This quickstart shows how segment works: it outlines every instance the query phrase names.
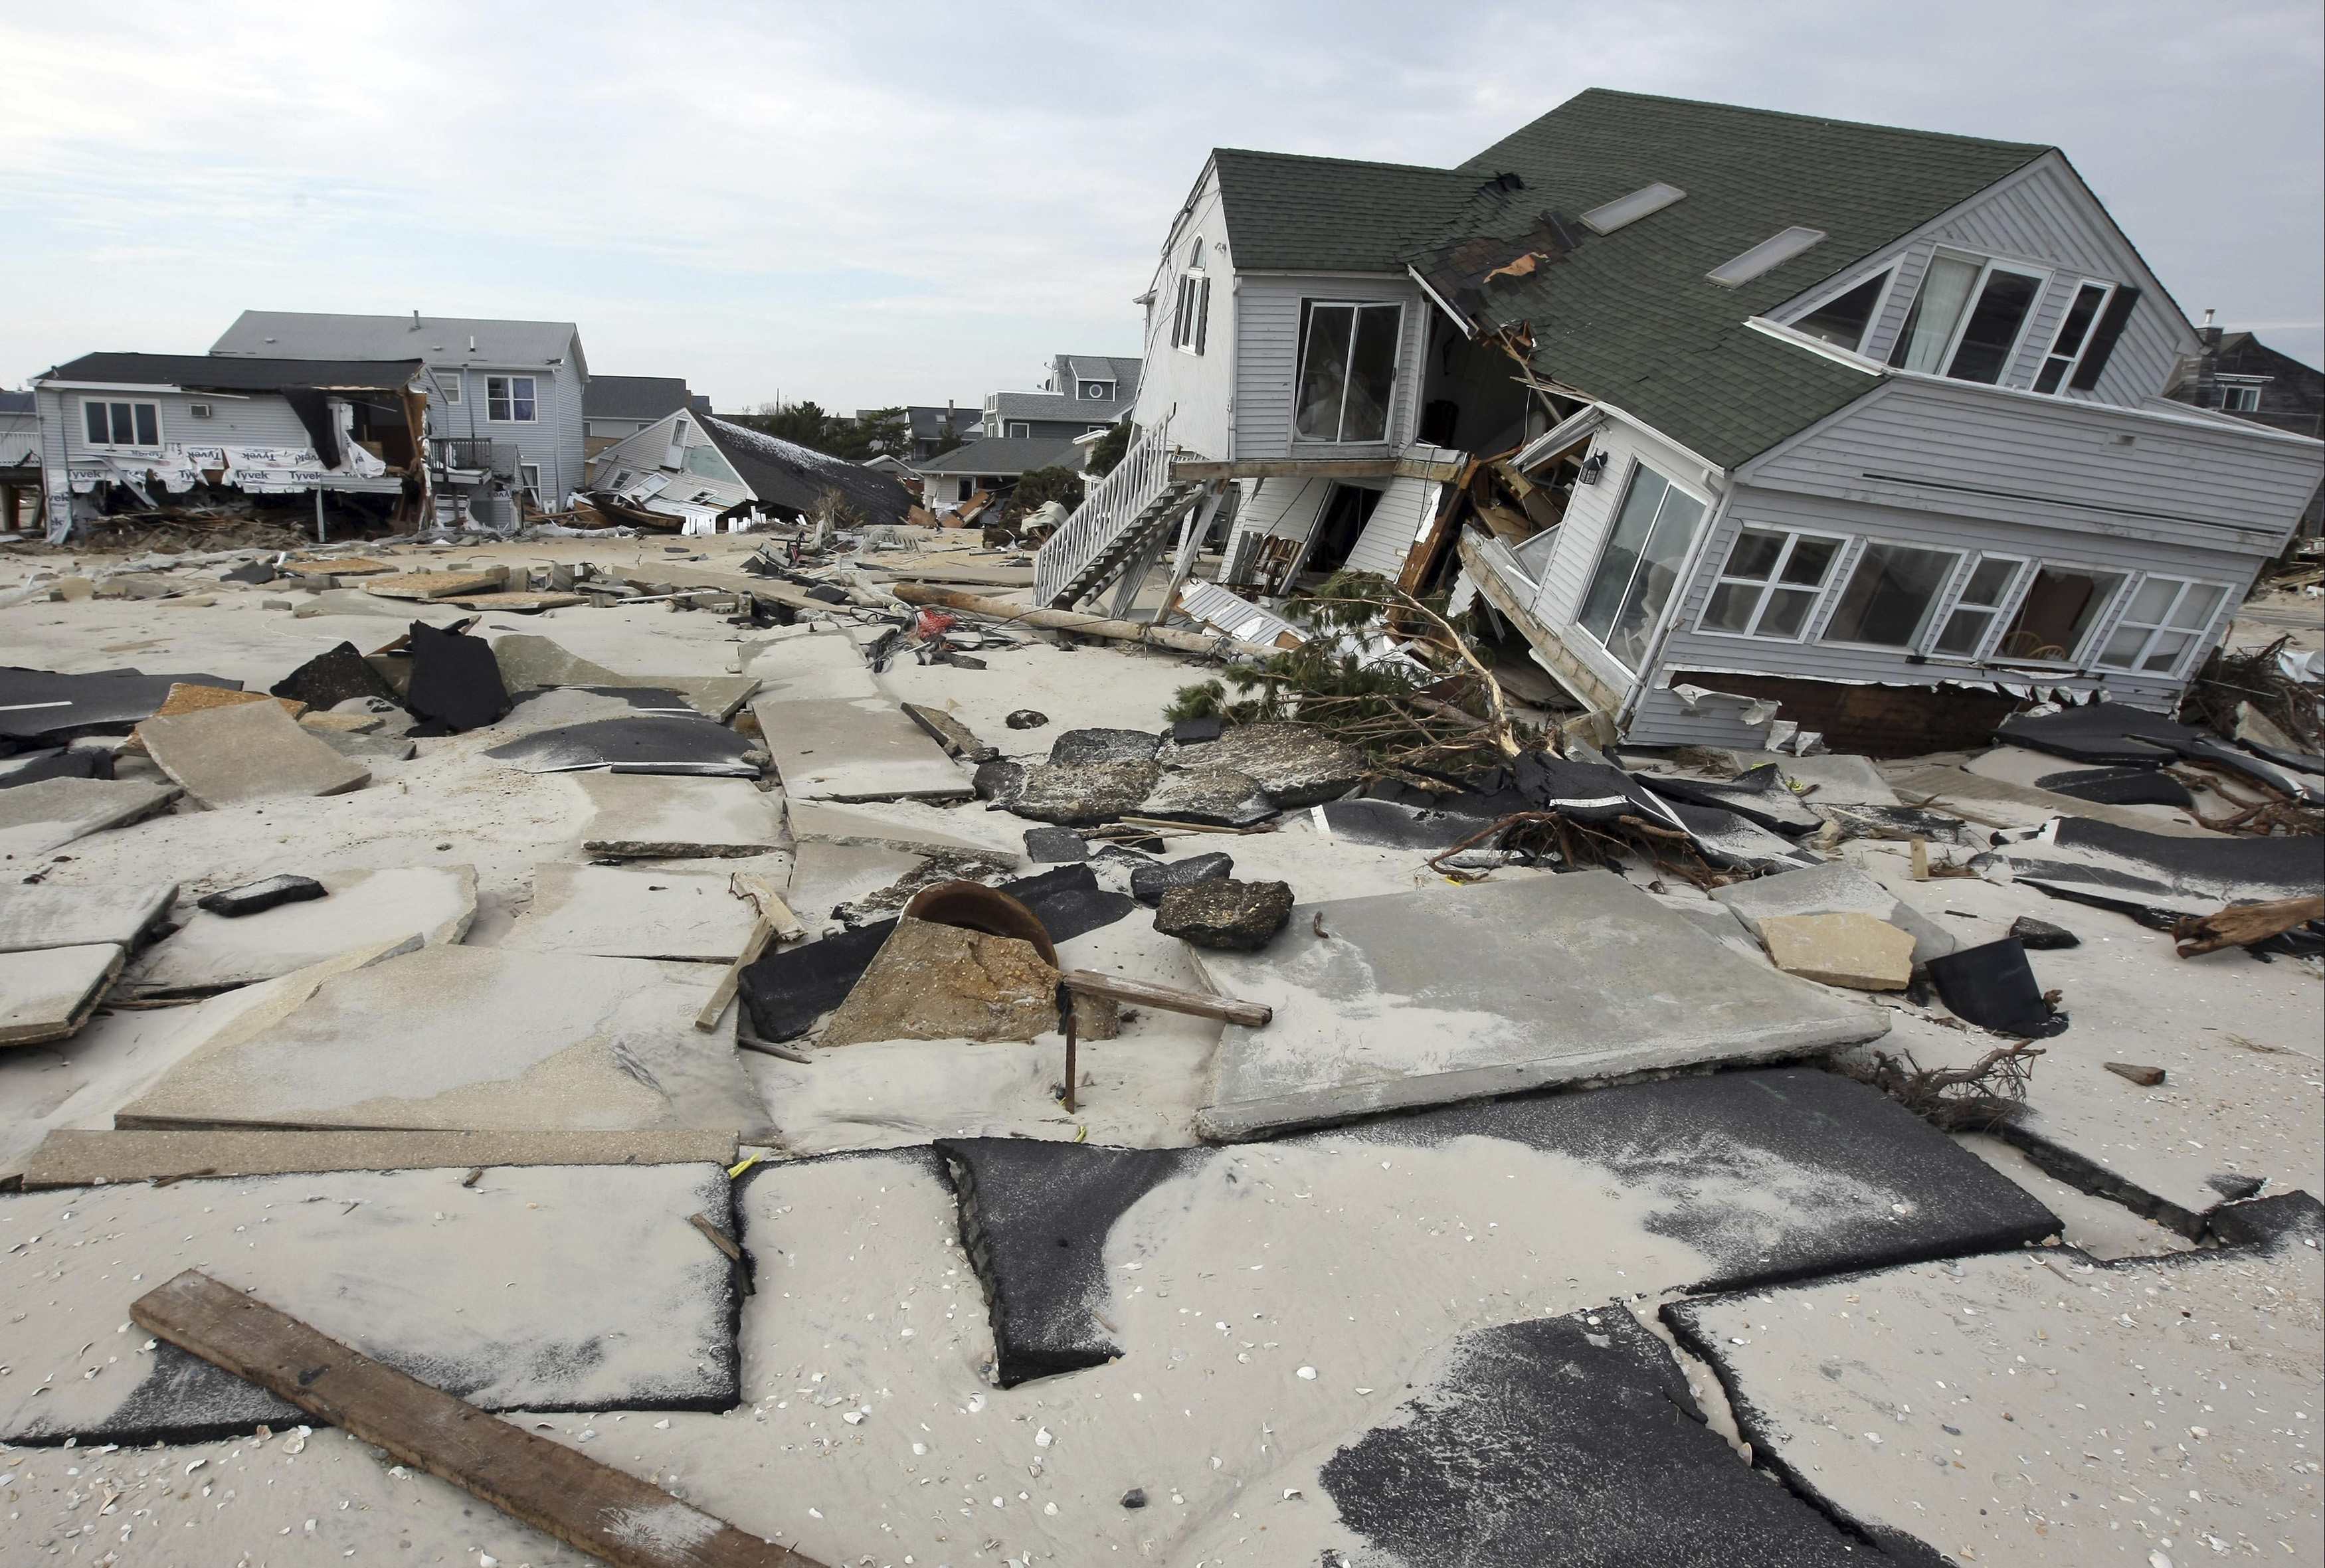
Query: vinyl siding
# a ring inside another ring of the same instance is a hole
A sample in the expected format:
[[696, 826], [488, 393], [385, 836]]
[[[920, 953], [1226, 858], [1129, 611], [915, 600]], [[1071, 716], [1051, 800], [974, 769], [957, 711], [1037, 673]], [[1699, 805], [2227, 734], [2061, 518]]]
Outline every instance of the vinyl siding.
[[1347, 568], [1395, 578], [1424, 521], [1433, 517], [1441, 486], [1437, 483], [1399, 476], [1389, 483], [1348, 558]]
[[[1389, 456], [1415, 438], [1419, 383], [1430, 310], [1416, 287], [1405, 279], [1243, 274], [1236, 280], [1235, 456], [1238, 458], [1347, 458]], [[1298, 363], [1301, 300], [1394, 301], [1403, 305], [1395, 380], [1385, 441], [1362, 444], [1323, 443], [1294, 438], [1293, 403]]]
[[[39, 397], [44, 432], [53, 432], [43, 443], [43, 461], [69, 460], [83, 456], [110, 456], [110, 448], [92, 448], [87, 444], [81, 406], [84, 401], [152, 402], [158, 404], [162, 445], [199, 446], [210, 445], [276, 446], [304, 449], [314, 446], [311, 436], [283, 398], [269, 392], [231, 398], [223, 394], [152, 391], [95, 392], [42, 388]], [[206, 403], [214, 410], [211, 418], [197, 420], [190, 410], [195, 402]]]
[[[514, 444], [521, 461], [540, 464], [548, 501], [552, 506], [584, 483], [586, 426], [582, 412], [584, 385], [570, 355], [565, 364], [502, 367], [430, 365], [429, 380], [437, 389], [458, 382], [462, 401], [449, 405], [436, 391], [430, 392], [429, 431], [433, 436], [485, 438]], [[491, 420], [487, 401], [487, 377], [498, 375], [531, 375], [537, 383], [537, 419], [530, 423]]]
[[597, 454], [590, 464], [590, 485], [608, 488], [616, 469], [625, 466], [643, 474], [661, 474], [671, 482], [654, 499], [676, 501], [706, 491], [713, 493], [698, 503], [722, 511], [755, 499], [753, 491], [734, 474], [721, 453], [718, 455], [727, 477], [706, 475], [684, 467], [673, 469], [663, 466], [673, 421], [682, 418], [687, 421], [686, 449], [715, 447], [690, 410], [676, 410]]
[[[1207, 170], [1190, 210], [1175, 221], [1154, 275], [1154, 300], [1148, 315], [1143, 374], [1133, 410], [1136, 424], [1150, 428], [1171, 415], [1172, 440], [1178, 447], [1213, 461], [1242, 455], [1233, 447], [1234, 367], [1238, 337], [1237, 287], [1228, 233], [1214, 173]], [[1177, 286], [1187, 267], [1189, 247], [1198, 235], [1203, 240], [1205, 270], [1210, 281], [1209, 308], [1200, 355], [1181, 350], [1172, 342]], [[1096, 405], [1109, 411], [1089, 421], [1101, 424], [1120, 411], [1119, 402]], [[1062, 434], [1079, 435], [1079, 426]]]
[[1237, 481], [1242, 489], [1236, 521], [1226, 548], [1225, 559], [1234, 562], [1243, 537], [1253, 533], [1304, 540], [1313, 529], [1333, 483], [1325, 479], [1277, 478]]

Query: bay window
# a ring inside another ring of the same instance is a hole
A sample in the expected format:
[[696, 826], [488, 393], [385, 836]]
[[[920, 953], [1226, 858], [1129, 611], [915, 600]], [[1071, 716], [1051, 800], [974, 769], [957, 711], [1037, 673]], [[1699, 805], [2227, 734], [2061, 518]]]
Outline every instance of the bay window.
[[1705, 511], [1705, 503], [1672, 485], [1664, 477], [1642, 465], [1634, 467], [1631, 482], [1603, 544], [1578, 618], [1579, 623], [1625, 667], [1635, 672], [1642, 668], [1648, 639], [1670, 598]]
[[1746, 526], [1731, 548], [1699, 623], [1699, 631], [1714, 633], [1797, 640], [1804, 632], [1844, 540], [1839, 538]]
[[2041, 274], [1994, 262], [1940, 253], [1932, 257], [1889, 359], [1892, 366], [1991, 385], [1999, 383], [2046, 279]]
[[1840, 595], [1822, 641], [1909, 650], [1918, 643], [1940, 595], [1961, 558], [1958, 552], [1923, 549], [1874, 540], [1866, 545]]
[[1341, 443], [1385, 442], [1403, 311], [1402, 305], [1303, 300], [1301, 308], [1301, 342], [1295, 407], [1295, 434], [1305, 440]]
[[2188, 651], [2209, 627], [2228, 590], [2222, 586], [2174, 578], [2150, 576], [2143, 581], [2096, 662], [2104, 667], [2121, 670], [2169, 675], [2175, 671]]

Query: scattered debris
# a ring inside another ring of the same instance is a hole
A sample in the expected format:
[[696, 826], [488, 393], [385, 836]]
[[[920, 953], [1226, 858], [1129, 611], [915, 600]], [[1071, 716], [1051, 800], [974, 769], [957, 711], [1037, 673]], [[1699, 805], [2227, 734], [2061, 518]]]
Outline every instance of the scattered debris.
[[2207, 917], [2181, 917], [2172, 927], [2178, 955], [2186, 959], [2229, 946], [2251, 946], [2302, 927], [2315, 927], [2311, 935], [2325, 938], [2325, 894], [2261, 903], [2233, 904]]
[[283, 904], [323, 899], [329, 892], [322, 883], [310, 877], [285, 873], [209, 894], [198, 900], [199, 909], [227, 918], [236, 918], [262, 913]]
[[1221, 952], [1255, 953], [1265, 947], [1289, 921], [1293, 901], [1291, 887], [1281, 881], [1240, 882], [1222, 873], [1215, 876], [1205, 874], [1190, 881], [1176, 880], [1158, 890], [1154, 929], [1200, 947]]
[[2061, 927], [2027, 916], [2020, 916], [2014, 920], [2006, 934], [2011, 938], [2018, 941], [2024, 949], [2033, 951], [2070, 949], [2080, 945], [2080, 939], [2072, 932]]
[[274, 701], [203, 708], [144, 721], [135, 733], [153, 761], [197, 803], [210, 809], [280, 796], [330, 796], [359, 789], [371, 781], [369, 769], [346, 757], [299, 724]]
[[2162, 1067], [2107, 1061], [2103, 1065], [2105, 1069], [2138, 1085], [2151, 1087], [2162, 1084], [2167, 1081], [2167, 1072]]
[[1829, 985], [1872, 992], [1904, 991], [1911, 981], [1915, 944], [1913, 936], [1868, 914], [1848, 912], [1803, 915], [1771, 915], [1759, 918], [1756, 930], [1775, 965], [1785, 972]]
[[2055, 1009], [2053, 996], [2042, 991], [2026, 960], [2024, 948], [2015, 938], [2006, 938], [1955, 952], [1931, 961], [1927, 969], [1940, 998], [1955, 1015], [1978, 1027], [2024, 1040], [2055, 1036], [2068, 1028], [2068, 1017]]

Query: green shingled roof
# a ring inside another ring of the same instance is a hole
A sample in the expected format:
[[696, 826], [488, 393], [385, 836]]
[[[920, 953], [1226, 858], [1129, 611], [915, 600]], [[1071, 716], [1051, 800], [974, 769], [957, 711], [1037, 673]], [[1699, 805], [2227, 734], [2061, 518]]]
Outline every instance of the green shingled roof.
[[[1873, 377], [1746, 328], [1746, 319], [1816, 286], [2051, 149], [1594, 88], [1577, 97], [1452, 171], [1229, 152], [1217, 154], [1237, 265], [1285, 270], [1379, 268], [1384, 249], [1413, 264], [1450, 298], [1457, 282], [1469, 285], [1455, 301], [1487, 328], [1527, 323], [1539, 373], [1625, 410], [1724, 467], [1735, 466], [1872, 390]], [[1737, 289], [1709, 282], [1709, 271], [1793, 225], [1825, 230], [1826, 240]], [[1684, 199], [1604, 237], [1582, 227], [1579, 214], [1660, 180], [1687, 191]], [[1483, 283], [1483, 273], [1540, 243], [1554, 213], [1575, 244], [1526, 276]]]

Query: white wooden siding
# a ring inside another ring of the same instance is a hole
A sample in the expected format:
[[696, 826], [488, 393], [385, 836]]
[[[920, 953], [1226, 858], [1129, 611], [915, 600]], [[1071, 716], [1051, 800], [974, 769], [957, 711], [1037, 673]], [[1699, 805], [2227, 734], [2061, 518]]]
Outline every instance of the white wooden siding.
[[[53, 441], [43, 439], [43, 462], [58, 462], [83, 457], [109, 455], [114, 449], [88, 447], [81, 408], [83, 401], [151, 402], [158, 405], [161, 439], [164, 446], [245, 445], [308, 448], [314, 439], [283, 398], [270, 392], [233, 397], [224, 394], [144, 390], [100, 392], [44, 388], [38, 392], [44, 432], [54, 430]], [[197, 419], [190, 410], [197, 401], [212, 409], [211, 418]]]
[[1234, 527], [1226, 546], [1225, 559], [1233, 563], [1243, 537], [1251, 534], [1304, 540], [1313, 530], [1321, 508], [1331, 489], [1331, 480], [1277, 477], [1237, 482], [1242, 489]]
[[1394, 579], [1397, 576], [1425, 521], [1432, 517], [1440, 486], [1436, 483], [1407, 477], [1391, 479], [1345, 563], [1348, 569], [1369, 572]]
[[[1264, 274], [1244, 273], [1237, 278], [1234, 447], [1237, 458], [1345, 458], [1387, 456], [1415, 439], [1418, 396], [1430, 308], [1409, 280], [1393, 277]], [[1326, 443], [1295, 439], [1292, 424], [1302, 300], [1397, 302], [1404, 305], [1386, 440], [1376, 443]]]
[[[1176, 444], [1208, 459], [1227, 460], [1239, 454], [1233, 447], [1234, 365], [1237, 350], [1237, 291], [1229, 235], [1214, 173], [1207, 169], [1190, 212], [1176, 220], [1154, 278], [1155, 300], [1148, 313], [1144, 366], [1133, 418], [1142, 426], [1153, 426], [1169, 413]], [[1179, 349], [1172, 340], [1177, 282], [1185, 271], [1189, 246], [1198, 234], [1204, 243], [1204, 266], [1210, 281], [1209, 313], [1200, 355]]]

